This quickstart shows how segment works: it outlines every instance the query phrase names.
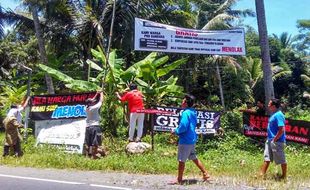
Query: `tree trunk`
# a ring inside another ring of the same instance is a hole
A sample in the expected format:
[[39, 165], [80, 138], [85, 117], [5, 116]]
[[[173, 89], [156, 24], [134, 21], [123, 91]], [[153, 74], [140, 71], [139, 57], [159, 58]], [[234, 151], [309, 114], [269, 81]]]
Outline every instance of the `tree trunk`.
[[265, 107], [267, 107], [268, 103], [272, 97], [273, 99], [274, 97], [274, 90], [272, 78], [272, 71], [271, 66], [270, 51], [269, 47], [267, 30], [265, 13], [264, 4], [264, 0], [255, 0], [256, 6], [257, 19], [259, 36], [261, 51], [262, 60], [263, 64], [263, 74], [264, 80], [265, 100]]
[[218, 56], [214, 56], [216, 61], [215, 60], [216, 64], [216, 73], [217, 79], [219, 83], [220, 96], [221, 98], [221, 103], [224, 111], [226, 110], [225, 105], [223, 90], [221, 78], [219, 67], [219, 62], [220, 58]]
[[[45, 49], [43, 36], [41, 31], [40, 24], [38, 16], [37, 8], [35, 5], [31, 5], [33, 6], [30, 6], [33, 18], [35, 29], [35, 34], [38, 41], [39, 50], [40, 54], [40, 58], [43, 64], [48, 65], [48, 61]], [[55, 93], [53, 85], [53, 81], [51, 77], [47, 74], [45, 74], [45, 79], [47, 87], [47, 90], [49, 94], [53, 94]]]

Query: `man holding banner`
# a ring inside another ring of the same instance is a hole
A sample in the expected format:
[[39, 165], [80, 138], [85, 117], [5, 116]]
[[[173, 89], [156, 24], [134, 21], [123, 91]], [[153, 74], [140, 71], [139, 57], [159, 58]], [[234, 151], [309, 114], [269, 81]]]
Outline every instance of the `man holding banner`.
[[144, 113], [137, 113], [137, 109], [138, 110], [144, 109], [143, 96], [143, 94], [137, 89], [137, 85], [133, 83], [132, 82], [129, 86], [130, 91], [126, 93], [122, 96], [120, 96], [118, 92], [116, 94], [119, 99], [123, 102], [128, 102], [128, 104], [130, 115], [129, 135], [129, 139], [128, 137], [129, 142], [133, 142], [135, 129], [137, 122], [138, 124], [137, 131], [137, 135], [136, 142], [140, 142], [143, 133], [143, 129], [144, 117], [145, 117]]
[[5, 131], [5, 140], [3, 152], [3, 157], [8, 156], [10, 147], [14, 148], [14, 155], [18, 157], [22, 156], [23, 154], [21, 147], [21, 143], [22, 139], [18, 128], [19, 128], [23, 127], [22, 122], [22, 115], [21, 113], [25, 108], [28, 104], [30, 98], [28, 96], [21, 105], [11, 105], [11, 109], [8, 112], [6, 117], [3, 122], [4, 123]]
[[195, 150], [195, 146], [197, 139], [197, 135], [195, 129], [196, 129], [197, 121], [197, 117], [196, 110], [192, 107], [194, 104], [194, 100], [195, 100], [194, 96], [190, 95], [186, 95], [184, 99], [183, 98], [182, 108], [184, 105], [185, 109], [181, 116], [180, 122], [178, 127], [170, 132], [173, 134], [175, 134], [179, 136], [178, 150], [178, 174], [177, 181], [175, 182], [170, 183], [173, 184], [182, 184], [183, 180], [183, 174], [185, 167], [185, 163], [187, 159], [192, 160], [201, 171], [203, 174], [203, 180], [207, 180], [211, 177], [210, 176], [204, 166], [201, 162], [197, 157]]
[[265, 145], [264, 156], [264, 161], [263, 165], [261, 169], [261, 176], [265, 175], [271, 161], [273, 161], [277, 164], [281, 164], [282, 172], [282, 176], [280, 176], [280, 179], [285, 179], [286, 177], [287, 169], [287, 165], [284, 150], [286, 140], [285, 129], [285, 117], [283, 113], [282, 113], [280, 109], [280, 104], [281, 106], [280, 100], [276, 99], [271, 99], [268, 105], [268, 108], [272, 113], [268, 121], [268, 125], [267, 129], [268, 135], [267, 140]]
[[[87, 145], [86, 149], [86, 153], [87, 155], [91, 154], [93, 159], [99, 158], [97, 156], [98, 151], [98, 147], [101, 146], [102, 142], [102, 132], [100, 128], [100, 117], [99, 110], [102, 104], [103, 100], [103, 92], [99, 91], [98, 91], [94, 97], [86, 100], [87, 105], [86, 108], [86, 114], [87, 116], [86, 121], [87, 127], [86, 125], [85, 144]], [[94, 102], [96, 102], [97, 95], [99, 95], [99, 100], [95, 105]]]

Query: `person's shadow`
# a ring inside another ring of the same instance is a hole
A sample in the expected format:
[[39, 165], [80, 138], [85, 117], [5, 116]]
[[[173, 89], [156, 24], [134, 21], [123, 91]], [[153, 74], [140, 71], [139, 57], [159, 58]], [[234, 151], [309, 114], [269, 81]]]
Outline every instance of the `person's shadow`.
[[204, 183], [211, 183], [211, 181], [209, 180], [204, 181], [195, 179], [186, 179], [182, 181], [182, 183], [173, 182], [167, 183], [170, 185], [192, 185]]
[[200, 181], [196, 179], [186, 179], [181, 182], [185, 185], [191, 185], [198, 184]]

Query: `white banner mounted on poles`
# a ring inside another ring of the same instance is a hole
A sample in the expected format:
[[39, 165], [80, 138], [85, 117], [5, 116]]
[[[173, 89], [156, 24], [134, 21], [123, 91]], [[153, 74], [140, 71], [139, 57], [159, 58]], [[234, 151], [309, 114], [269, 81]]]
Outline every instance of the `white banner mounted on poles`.
[[152, 51], [167, 52], [178, 53], [201, 54], [224, 55], [245, 55], [245, 34], [244, 29], [218, 30], [210, 31], [212, 30], [197, 30], [177, 27], [154, 22], [142, 19], [135, 18], [135, 38], [134, 49], [140, 51]]
[[59, 120], [41, 120], [35, 122], [35, 135], [37, 139], [36, 145], [45, 144], [49, 144], [58, 146], [62, 146], [67, 152], [78, 153], [82, 154], [83, 150], [83, 146], [85, 137], [86, 123], [85, 119], [63, 119]]

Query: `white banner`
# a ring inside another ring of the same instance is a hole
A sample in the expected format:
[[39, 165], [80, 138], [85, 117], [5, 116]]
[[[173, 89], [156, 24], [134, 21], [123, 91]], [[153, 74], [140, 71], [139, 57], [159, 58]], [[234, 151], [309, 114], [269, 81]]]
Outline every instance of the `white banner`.
[[64, 146], [66, 151], [71, 152], [78, 153], [82, 154], [83, 150], [84, 138], [85, 140], [86, 120], [84, 119], [65, 119], [61, 120], [45, 120], [35, 121], [35, 135], [37, 139], [37, 144], [49, 144], [59, 146]]
[[141, 19], [135, 17], [135, 42], [134, 46], [135, 50], [144, 51], [150, 51], [169, 52], [178, 53], [201, 54], [224, 55], [245, 55], [245, 34], [244, 29], [218, 30], [214, 31], [206, 30], [198, 30], [182, 28], [163, 24]]

